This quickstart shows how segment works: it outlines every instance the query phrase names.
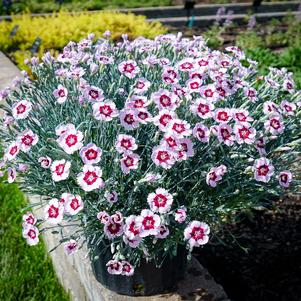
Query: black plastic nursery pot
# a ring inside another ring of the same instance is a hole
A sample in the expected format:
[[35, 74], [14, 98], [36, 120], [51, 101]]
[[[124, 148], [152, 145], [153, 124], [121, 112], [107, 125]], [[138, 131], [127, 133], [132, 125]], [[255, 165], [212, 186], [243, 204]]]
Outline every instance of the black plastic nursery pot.
[[177, 284], [179, 280], [183, 279], [186, 271], [187, 263], [187, 253], [186, 249], [182, 247], [183, 248], [178, 248], [177, 256], [171, 258], [167, 256], [160, 268], [156, 267], [153, 261], [149, 262], [142, 260], [140, 266], [135, 268], [135, 272], [133, 276], [112, 275], [108, 273], [106, 265], [108, 261], [112, 259], [112, 255], [108, 247], [96, 260], [92, 260], [92, 269], [97, 280], [105, 287], [119, 294], [131, 296], [147, 296], [171, 292], [176, 289]]

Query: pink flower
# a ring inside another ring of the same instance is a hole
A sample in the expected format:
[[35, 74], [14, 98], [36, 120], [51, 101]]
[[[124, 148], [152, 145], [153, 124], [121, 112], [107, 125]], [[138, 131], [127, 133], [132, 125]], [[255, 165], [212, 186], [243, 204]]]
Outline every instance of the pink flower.
[[292, 94], [293, 92], [294, 94], [294, 84], [291, 80], [285, 79], [282, 86], [285, 91], [287, 91]]
[[191, 71], [195, 69], [195, 62], [193, 58], [185, 58], [183, 59], [177, 63], [176, 64], [176, 68], [180, 70], [181, 71], [186, 72]]
[[18, 102], [13, 104], [12, 107], [12, 114], [15, 119], [24, 119], [28, 117], [29, 113], [32, 109], [32, 104], [29, 102], [25, 100], [22, 100]]
[[154, 92], [151, 96], [151, 98], [155, 103], [159, 110], [163, 110], [164, 109], [173, 111], [177, 106], [177, 97], [174, 93], [169, 91], [165, 89], [161, 89], [156, 92]]
[[185, 240], [187, 240], [189, 244], [191, 249], [194, 247], [198, 247], [207, 243], [209, 239], [210, 228], [209, 227], [206, 223], [197, 221], [192, 221], [186, 228], [184, 231], [184, 236]]
[[126, 153], [128, 154], [124, 154], [124, 155], [120, 161], [121, 165], [122, 172], [126, 174], [127, 174], [132, 170], [138, 169], [138, 163], [140, 159], [140, 156], [136, 154], [132, 153]]
[[30, 165], [21, 163], [19, 164], [18, 165], [18, 171], [23, 172], [21, 173], [26, 173], [28, 171], [29, 167], [29, 166]]
[[155, 116], [153, 120], [154, 124], [158, 126], [161, 131], [166, 131], [170, 122], [174, 119], [177, 118], [176, 114], [172, 111], [165, 110], [161, 110], [157, 116]]
[[175, 215], [175, 221], [180, 222], [178, 223], [183, 223], [186, 219], [187, 215], [186, 211], [188, 210], [185, 208], [180, 208], [176, 210]]
[[116, 203], [118, 200], [118, 195], [116, 191], [106, 191], [104, 195], [108, 202], [111, 203]]
[[139, 122], [136, 116], [136, 112], [134, 110], [130, 110], [128, 109], [126, 110], [121, 110], [119, 116], [121, 125], [127, 130], [131, 130], [135, 129], [139, 127]]
[[268, 114], [272, 113], [276, 115], [280, 115], [281, 111], [278, 105], [271, 101], [267, 101], [263, 103], [263, 110], [264, 114]]
[[177, 71], [172, 67], [165, 67], [162, 74], [162, 80], [167, 84], [174, 84], [178, 82], [178, 79], [179, 75]]
[[113, 222], [118, 223], [122, 223], [124, 218], [123, 217], [122, 213], [120, 211], [116, 211], [115, 214], [111, 215], [111, 218]]
[[274, 173], [274, 167], [270, 162], [269, 160], [263, 157], [262, 157], [259, 159], [255, 160], [253, 168], [254, 170], [254, 177], [256, 180], [257, 181], [265, 182], [266, 183], [270, 181], [270, 179]]
[[75, 130], [75, 128], [74, 124], [61, 124], [63, 125], [59, 125], [55, 128], [55, 132], [57, 136], [60, 136], [64, 134], [69, 131]]
[[83, 190], [88, 192], [97, 189], [103, 188], [104, 186], [104, 182], [101, 177], [102, 175], [102, 170], [98, 167], [91, 165], [84, 165], [82, 172], [77, 175], [77, 182], [78, 184]]
[[241, 124], [237, 123], [234, 127], [234, 132], [236, 139], [237, 143], [242, 144], [242, 143], [253, 144], [255, 140], [256, 132], [255, 128], [251, 127], [251, 125], [247, 123]]
[[6, 160], [10, 161], [14, 160], [19, 153], [20, 151], [20, 147], [18, 143], [16, 142], [12, 142], [14, 143], [11, 143], [8, 147], [5, 152], [4, 157]]
[[217, 183], [222, 180], [222, 178], [226, 172], [227, 170], [226, 166], [224, 165], [219, 165], [221, 166], [211, 168], [209, 172], [207, 174], [206, 178], [206, 182], [209, 186], [214, 187], [216, 187]]
[[133, 78], [140, 72], [140, 68], [138, 67], [136, 62], [132, 60], [126, 60], [128, 61], [124, 61], [119, 64], [118, 67], [119, 72], [123, 74], [127, 77], [129, 78]]
[[53, 91], [53, 95], [56, 99], [59, 104], [61, 104], [65, 102], [67, 98], [68, 94], [68, 92], [66, 88], [64, 86], [60, 85]]
[[152, 155], [151, 157], [153, 162], [158, 166], [160, 166], [164, 168], [165, 169], [169, 169], [174, 165], [175, 161], [175, 156], [174, 152], [172, 152], [167, 148], [163, 146], [158, 146], [153, 148]]
[[83, 135], [81, 131], [77, 130], [68, 130], [57, 139], [57, 141], [60, 147], [68, 154], [73, 154], [77, 151], [82, 148], [83, 144], [81, 141], [83, 140]]
[[210, 130], [206, 126], [201, 123], [197, 123], [193, 129], [193, 136], [199, 140], [200, 141], [206, 143], [208, 143], [210, 138]]
[[107, 223], [109, 221], [110, 217], [110, 216], [106, 211], [102, 211], [97, 214], [97, 219], [103, 224]]
[[93, 104], [93, 114], [95, 118], [95, 119], [103, 121], [110, 121], [115, 117], [119, 115], [118, 111], [114, 102], [108, 100], [106, 101], [101, 101]]
[[87, 100], [91, 102], [103, 102], [104, 98], [103, 92], [102, 89], [99, 88], [94, 86], [87, 86], [85, 90], [84, 95]]
[[65, 212], [70, 215], [75, 215], [83, 209], [84, 205], [84, 204], [80, 196], [78, 195], [74, 195], [70, 194], [66, 199], [65, 203], [64, 204]]
[[266, 142], [266, 138], [265, 137], [261, 137], [255, 142], [255, 146], [260, 155], [260, 156], [264, 156], [266, 155], [265, 146]]
[[145, 92], [148, 91], [149, 88], [151, 84], [149, 81], [144, 78], [139, 78], [136, 83], [134, 87], [134, 93], [136, 93], [140, 94]]
[[213, 113], [214, 105], [206, 100], [201, 98], [199, 98], [195, 100], [195, 101], [191, 106], [191, 111], [203, 119], [211, 118], [213, 115]]
[[36, 145], [37, 144], [39, 139], [37, 135], [35, 134], [30, 130], [24, 130], [17, 138], [17, 143], [19, 144], [21, 151], [26, 152], [28, 152], [31, 148], [31, 147]]
[[232, 109], [232, 118], [237, 122], [241, 123], [250, 122], [254, 120], [253, 118], [249, 116], [249, 112], [247, 110], [241, 109]]
[[8, 176], [7, 180], [10, 185], [12, 183], [15, 182], [17, 176], [17, 172], [16, 172], [15, 168], [13, 168], [9, 167], [7, 170]]
[[136, 117], [139, 123], [143, 124], [147, 124], [147, 123], [152, 121], [152, 115], [145, 109], [140, 109], [136, 111]]
[[105, 223], [104, 228], [104, 232], [109, 239], [113, 239], [122, 235], [123, 233], [123, 223], [118, 223], [114, 222], [111, 218]]
[[56, 224], [60, 223], [63, 219], [64, 213], [64, 206], [57, 200], [59, 199], [51, 199], [48, 204], [45, 208], [44, 210], [45, 216], [45, 220], [52, 224]]
[[48, 167], [49, 169], [52, 163], [52, 159], [51, 158], [47, 156], [48, 157], [40, 157], [38, 160], [39, 164], [40, 162], [41, 167], [47, 169]]
[[163, 239], [165, 239], [170, 233], [169, 229], [164, 225], [161, 225], [158, 230], [158, 235], [157, 233], [156, 238]]
[[255, 102], [258, 100], [257, 95], [257, 91], [253, 88], [249, 87], [251, 88], [245, 88], [244, 90], [244, 94], [248, 97], [250, 101]]
[[198, 93], [200, 88], [202, 84], [202, 81], [198, 78], [194, 78], [192, 79], [188, 79], [190, 80], [186, 81], [186, 85], [188, 89], [189, 93]]
[[219, 98], [219, 94], [216, 90], [216, 86], [215, 88], [214, 84], [210, 84], [206, 86], [202, 86], [200, 89], [200, 94], [202, 98], [209, 102], [216, 102]]
[[128, 276], [132, 276], [134, 273], [134, 268], [129, 262], [125, 261], [121, 261], [122, 269], [121, 275]]
[[232, 135], [232, 128], [227, 124], [220, 124], [217, 128], [217, 137], [220, 143], [221, 142], [222, 142], [229, 146], [232, 146], [234, 143], [234, 138]]
[[147, 200], [151, 210], [154, 212], [158, 212], [162, 214], [169, 212], [173, 203], [173, 198], [171, 194], [166, 190], [163, 188], [158, 188], [155, 193], [150, 193], [147, 198]]
[[152, 211], [147, 209], [143, 209], [138, 219], [141, 224], [142, 230], [140, 234], [140, 237], [146, 237], [152, 235], [157, 235], [158, 233], [159, 228], [161, 224], [160, 217], [152, 212]]
[[264, 123], [265, 129], [271, 133], [273, 135], [275, 135], [283, 133], [284, 129], [284, 125], [282, 119], [279, 115], [273, 115]]
[[179, 119], [174, 119], [169, 123], [168, 130], [167, 130], [170, 134], [174, 135], [179, 138], [182, 138], [186, 136], [190, 136], [192, 132], [191, 128], [190, 130], [190, 125], [187, 121]]
[[109, 274], [118, 275], [120, 275], [122, 272], [122, 263], [119, 261], [115, 260], [111, 260], [105, 265], [107, 266], [107, 270]]
[[137, 248], [142, 240], [142, 238], [138, 236], [132, 239], [129, 238], [125, 235], [123, 235], [123, 239], [124, 243], [128, 245], [132, 248]]
[[177, 150], [177, 160], [186, 160], [189, 158], [194, 156], [193, 142], [189, 139], [187, 138], [183, 138], [178, 141], [179, 146]]
[[125, 135], [121, 134], [117, 137], [117, 141], [115, 145], [117, 151], [120, 153], [130, 152], [136, 150], [138, 147], [135, 141], [135, 138], [129, 135]]
[[78, 248], [78, 245], [76, 241], [72, 239], [71, 240], [64, 244], [64, 251], [66, 255], [71, 255], [77, 252]]
[[139, 183], [147, 182], [149, 183], [153, 183], [157, 181], [163, 177], [161, 175], [157, 173], [158, 174], [154, 173], [147, 173], [143, 178], [139, 180]]
[[278, 179], [280, 186], [287, 188], [289, 187], [292, 181], [293, 177], [292, 173], [289, 171], [283, 171], [279, 173], [278, 178]]
[[129, 100], [127, 100], [125, 104], [125, 108], [130, 109], [137, 109], [137, 110], [145, 108], [149, 105], [150, 101], [144, 96], [132, 95]]
[[35, 225], [37, 221], [37, 218], [31, 213], [33, 212], [26, 212], [28, 213], [24, 214], [22, 218], [24, 222], [23, 227], [27, 225], [24, 224]]
[[71, 164], [70, 162], [64, 159], [60, 160], [54, 160], [50, 168], [52, 173], [52, 177], [53, 181], [57, 182], [59, 181], [66, 180], [69, 176]]
[[130, 215], [125, 219], [125, 223], [124, 232], [126, 236], [129, 240], [132, 240], [139, 236], [142, 230], [141, 219], [134, 215]]
[[282, 109], [286, 115], [293, 115], [291, 116], [295, 115], [296, 105], [294, 103], [286, 101], [285, 99], [284, 101], [282, 101], [280, 105]]
[[33, 245], [37, 245], [39, 241], [39, 232], [38, 228], [32, 225], [28, 224], [23, 228], [22, 234], [24, 238], [25, 238], [28, 245], [33, 246]]
[[223, 108], [215, 110], [214, 114], [215, 116], [215, 120], [220, 123], [228, 123], [231, 119], [232, 118], [231, 114], [231, 110], [226, 108]]
[[102, 150], [94, 144], [92, 143], [90, 143], [84, 147], [80, 150], [80, 156], [84, 164], [95, 164], [99, 163], [102, 155]]

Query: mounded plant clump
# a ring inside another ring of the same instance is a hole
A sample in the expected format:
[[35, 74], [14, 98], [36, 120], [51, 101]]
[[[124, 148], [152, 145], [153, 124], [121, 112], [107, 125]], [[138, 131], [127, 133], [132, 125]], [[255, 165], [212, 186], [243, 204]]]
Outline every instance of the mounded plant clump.
[[[178, 245], [186, 246], [189, 253], [196, 247], [206, 244], [227, 218], [240, 211], [258, 206], [272, 196], [298, 190], [300, 183], [298, 168], [295, 164], [300, 152], [300, 93], [295, 91], [292, 75], [284, 70], [271, 69], [267, 76], [259, 76], [256, 67], [256, 62], [246, 59], [244, 53], [236, 47], [229, 47], [223, 52], [209, 49], [201, 36], [189, 40], [179, 35], [159, 35], [153, 40], [139, 37], [131, 42], [125, 34], [121, 43], [109, 42], [110, 32], [105, 32], [104, 37], [96, 40], [93, 34], [78, 43], [70, 42], [56, 59], [46, 52], [40, 63], [36, 57], [27, 62], [34, 77], [33, 81], [23, 71], [24, 79], [15, 79], [13, 89], [1, 91], [2, 101], [1, 108], [6, 112], [1, 128], [1, 138], [5, 147], [4, 159], [1, 163], [3, 174], [7, 170], [9, 184], [19, 179], [19, 184], [25, 192], [42, 196], [45, 216], [35, 217], [30, 211], [24, 215], [23, 236], [31, 246], [39, 243], [39, 233], [49, 230], [60, 236], [67, 254], [72, 254], [87, 242], [91, 252], [101, 243], [112, 251], [113, 257], [107, 264], [109, 273], [131, 276], [143, 257], [159, 265], [166, 256], [176, 256]], [[64, 234], [64, 226], [75, 230], [68, 238]]]

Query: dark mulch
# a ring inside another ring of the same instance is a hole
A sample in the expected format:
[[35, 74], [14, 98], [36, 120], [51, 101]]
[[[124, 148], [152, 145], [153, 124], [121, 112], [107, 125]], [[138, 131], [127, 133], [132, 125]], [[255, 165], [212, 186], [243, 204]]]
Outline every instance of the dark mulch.
[[[277, 202], [275, 208], [265, 211], [256, 211], [253, 216], [243, 216], [239, 222], [228, 226], [221, 236], [222, 240], [225, 244], [221, 243], [217, 238], [213, 238], [211, 243], [202, 249], [196, 250], [198, 259], [209, 271], [218, 283], [222, 285], [231, 300], [238, 301], [301, 301], [301, 200], [296, 198], [286, 198], [282, 201]], [[232, 235], [236, 237], [238, 243], [234, 243]], [[246, 248], [247, 252], [242, 249]]]

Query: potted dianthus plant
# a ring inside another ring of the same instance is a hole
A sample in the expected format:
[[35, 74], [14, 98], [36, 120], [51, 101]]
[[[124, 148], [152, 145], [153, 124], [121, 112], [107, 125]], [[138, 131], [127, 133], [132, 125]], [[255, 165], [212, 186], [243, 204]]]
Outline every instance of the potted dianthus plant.
[[[40, 205], [44, 207], [44, 216], [37, 216], [32, 212], [24, 212], [23, 236], [31, 247], [39, 243], [39, 234], [48, 230], [57, 235], [67, 254], [71, 255], [84, 245], [88, 248], [95, 276], [102, 284], [119, 293], [130, 295], [149, 295], [172, 290], [185, 271], [186, 261], [190, 259], [193, 248], [205, 245], [222, 226], [229, 216], [260, 205], [273, 197], [298, 190], [300, 183], [299, 167], [296, 163], [300, 155], [300, 93], [296, 91], [291, 72], [270, 68], [268, 75], [261, 75], [255, 62], [245, 57], [243, 51], [234, 46], [226, 48], [224, 52], [209, 49], [202, 37], [187, 38], [171, 34], [157, 36], [154, 40], [140, 38], [130, 41], [125, 34], [116, 44], [110, 40], [110, 33], [106, 32], [103, 37], [97, 39], [93, 34], [78, 43], [70, 42], [56, 58], [47, 53], [40, 60], [34, 57], [26, 61], [31, 70], [30, 76], [23, 70], [23, 78], [15, 79], [12, 88], [1, 91], [1, 109], [5, 111], [0, 134], [4, 153], [1, 163], [2, 174], [9, 183], [16, 182], [28, 194], [41, 196]], [[67, 237], [61, 233], [65, 226], [75, 230]]]

